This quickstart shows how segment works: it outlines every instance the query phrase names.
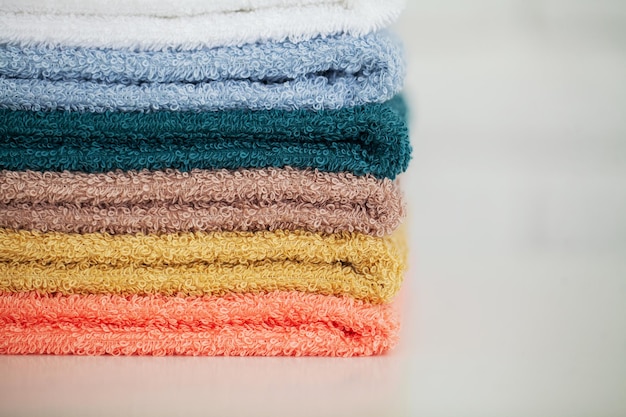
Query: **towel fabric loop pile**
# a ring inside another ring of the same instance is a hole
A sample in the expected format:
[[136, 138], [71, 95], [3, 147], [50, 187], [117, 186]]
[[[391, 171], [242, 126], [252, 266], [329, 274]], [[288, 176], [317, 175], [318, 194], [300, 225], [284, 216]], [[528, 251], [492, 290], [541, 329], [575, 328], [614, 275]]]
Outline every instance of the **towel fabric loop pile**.
[[402, 223], [405, 209], [398, 176], [407, 169], [411, 154], [405, 105], [401, 92], [404, 70], [401, 43], [384, 28], [400, 14], [402, 0], [183, 0], [179, 2], [133, 0], [108, 2], [59, 0], [10, 0], [0, 3], [0, 354], [220, 355], [298, 355], [349, 356], [383, 354], [397, 343], [399, 326], [396, 299], [405, 271], [406, 252]]

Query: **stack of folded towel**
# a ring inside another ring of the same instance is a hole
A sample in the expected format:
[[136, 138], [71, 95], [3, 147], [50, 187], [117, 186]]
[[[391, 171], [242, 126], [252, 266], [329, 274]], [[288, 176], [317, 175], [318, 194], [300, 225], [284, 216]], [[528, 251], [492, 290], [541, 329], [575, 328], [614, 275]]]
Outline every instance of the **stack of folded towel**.
[[396, 177], [407, 168], [410, 156], [405, 106], [400, 92], [404, 70], [399, 42], [383, 28], [401, 12], [402, 0], [220, 0], [142, 1], [4, 0], [0, 5], [0, 353], [39, 354], [327, 355], [344, 356], [381, 354], [396, 344], [399, 324], [393, 300], [400, 287], [405, 266], [405, 246], [400, 226], [405, 208]]

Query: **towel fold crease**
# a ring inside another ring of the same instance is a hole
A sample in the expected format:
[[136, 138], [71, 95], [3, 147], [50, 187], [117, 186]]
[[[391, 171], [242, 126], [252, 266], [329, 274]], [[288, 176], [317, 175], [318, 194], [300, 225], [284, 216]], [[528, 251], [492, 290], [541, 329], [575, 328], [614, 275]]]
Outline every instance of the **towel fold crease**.
[[302, 231], [185, 233], [146, 235], [70, 234], [53, 232], [17, 231], [0, 228], [0, 291], [38, 291], [46, 293], [85, 293], [192, 295], [216, 294], [221, 295], [231, 292], [265, 292], [277, 290], [293, 290], [330, 295], [345, 295], [375, 303], [389, 302], [400, 288], [406, 261], [406, 253], [403, 228], [389, 237], [379, 238], [356, 233], [342, 233], [327, 235]]
[[171, 48], [183, 50], [230, 45], [240, 46], [249, 43], [290, 40], [294, 42], [340, 33], [362, 36], [386, 26], [397, 18], [404, 5], [404, 0], [345, 0], [341, 1], [317, 0], [255, 0], [213, 1], [201, 2], [197, 1], [171, 2], [165, 0], [151, 1], [127, 1], [115, 0], [114, 8], [109, 2], [93, 1], [40, 1], [28, 0], [23, 3], [10, 0], [0, 2], [0, 38], [9, 43], [83, 46], [101, 48], [127, 48], [139, 50], [165, 50]]
[[315, 232], [333, 233], [344, 231], [384, 236], [396, 229], [404, 216], [404, 206], [401, 192], [397, 184], [387, 179], [382, 180], [369, 176], [358, 177], [348, 173], [327, 173], [309, 170], [281, 169], [268, 168], [259, 170], [213, 171], [194, 170], [188, 173], [173, 170], [129, 172], [118, 171], [99, 174], [73, 173], [68, 172], [0, 171], [0, 227], [19, 229], [76, 233], [106, 232], [115, 234], [126, 233], [174, 233], [180, 231], [230, 231], [289, 230], [303, 229]]
[[393, 179], [408, 166], [411, 150], [406, 119], [406, 108], [402, 97], [398, 96], [390, 101], [336, 110], [316, 111], [298, 110], [294, 111], [276, 110], [251, 112], [243, 110], [198, 113], [192, 112], [119, 113], [41, 112], [0, 110], [0, 169], [13, 170], [106, 172], [115, 170], [208, 169], [228, 169], [281, 167], [312, 168], [330, 172], [348, 171], [358, 175], [370, 174]]
[[352, 356], [382, 354], [394, 346], [398, 339], [399, 324], [394, 305], [372, 305], [346, 297], [325, 296], [298, 292], [274, 292], [266, 294], [230, 294], [223, 297], [186, 297], [94, 295], [48, 295], [28, 293], [0, 293], [0, 354], [160, 355], [220, 355], [243, 356], [261, 355], [308, 356]]
[[0, 107], [13, 110], [136, 111], [148, 112], [160, 110], [183, 111], [217, 111], [233, 109], [261, 110], [272, 109], [333, 109], [389, 100], [401, 89], [404, 68], [399, 41], [388, 32], [378, 32], [359, 38], [344, 35], [313, 39], [302, 43], [276, 42], [190, 51], [143, 52], [123, 49], [107, 49], [34, 46], [0, 45]]

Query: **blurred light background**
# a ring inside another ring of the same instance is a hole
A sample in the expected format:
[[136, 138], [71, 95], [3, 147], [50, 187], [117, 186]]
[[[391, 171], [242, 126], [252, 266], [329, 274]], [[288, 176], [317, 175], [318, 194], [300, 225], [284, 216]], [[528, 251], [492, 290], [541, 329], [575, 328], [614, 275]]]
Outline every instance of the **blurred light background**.
[[345, 359], [313, 358], [117, 358], [7, 357], [0, 359], [0, 403], [8, 415], [273, 416], [481, 416], [575, 416], [622, 417], [626, 415], [626, 1], [618, 0], [410, 0], [406, 12], [396, 27], [406, 43], [408, 60], [407, 95], [412, 104], [414, 161], [403, 181], [410, 207], [411, 265], [402, 299], [405, 312], [403, 341], [394, 353], [386, 357]]
[[407, 85], [413, 106], [413, 139], [415, 156], [405, 185], [411, 206], [412, 271], [408, 279], [405, 352], [409, 364], [405, 415], [442, 416], [626, 416], [626, 2], [607, 0], [411, 0], [398, 29], [407, 44], [409, 65]]

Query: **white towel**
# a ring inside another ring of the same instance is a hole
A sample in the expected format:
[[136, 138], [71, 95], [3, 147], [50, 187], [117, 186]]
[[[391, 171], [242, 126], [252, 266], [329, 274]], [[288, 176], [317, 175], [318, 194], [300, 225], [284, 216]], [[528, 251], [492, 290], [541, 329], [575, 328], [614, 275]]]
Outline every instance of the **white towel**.
[[68, 0], [1, 0], [0, 9], [7, 12], [41, 14], [65, 14], [88, 15], [129, 16], [149, 16], [172, 17], [190, 16], [208, 13], [241, 11], [273, 7], [285, 7], [300, 6], [308, 4], [322, 4], [343, 3], [339, 0], [189, 0], [167, 1], [143, 0], [104, 0], [100, 1]]
[[0, 42], [27, 45], [38, 44], [106, 48], [128, 48], [136, 50], [189, 50], [205, 47], [229, 46], [271, 40], [283, 40], [300, 41], [323, 35], [346, 33], [356, 36], [361, 36], [390, 24], [399, 15], [405, 0], [190, 0], [174, 2], [166, 0], [112, 0], [108, 1], [50, 0], [1, 0], [0, 5]]

